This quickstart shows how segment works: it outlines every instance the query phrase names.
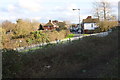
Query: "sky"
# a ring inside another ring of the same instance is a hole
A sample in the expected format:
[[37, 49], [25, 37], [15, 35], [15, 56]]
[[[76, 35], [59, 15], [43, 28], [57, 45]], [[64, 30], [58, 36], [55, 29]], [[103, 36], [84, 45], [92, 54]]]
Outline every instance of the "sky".
[[[71, 9], [80, 9], [80, 18], [81, 22], [83, 18], [84, 19], [88, 16], [92, 16], [93, 14], [92, 8], [93, 4], [92, 3], [97, 0], [0, 0], [0, 21], [8, 20], [14, 22], [18, 19], [20, 18], [21, 19], [27, 19], [34, 20], [44, 23], [48, 22], [48, 20], [53, 20], [66, 21], [70, 21], [72, 23], [77, 23], [79, 20], [79, 18], [78, 11], [74, 11]], [[106, 1], [110, 2], [113, 10], [113, 14], [118, 15], [118, 1], [120, 0], [108, 0]]]

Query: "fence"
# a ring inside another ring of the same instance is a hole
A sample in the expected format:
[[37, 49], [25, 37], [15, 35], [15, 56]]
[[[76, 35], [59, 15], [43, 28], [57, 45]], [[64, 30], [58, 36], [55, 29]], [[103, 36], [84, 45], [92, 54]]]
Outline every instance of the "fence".
[[36, 47], [40, 47], [44, 46], [48, 44], [57, 44], [61, 42], [70, 42], [70, 41], [82, 39], [82, 38], [87, 36], [91, 36], [104, 37], [108, 35], [111, 31], [107, 31], [109, 32], [104, 32], [92, 34], [86, 35], [82, 35], [78, 37], [69, 38], [60, 40], [53, 41], [48, 43], [34, 44], [30, 46], [24, 47], [15, 48], [13, 49], [20, 52], [25, 50], [29, 50]]

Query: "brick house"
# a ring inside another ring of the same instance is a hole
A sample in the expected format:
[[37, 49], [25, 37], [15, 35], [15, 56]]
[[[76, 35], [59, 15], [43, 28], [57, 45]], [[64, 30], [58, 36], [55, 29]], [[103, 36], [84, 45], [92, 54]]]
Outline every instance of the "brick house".
[[53, 24], [53, 20], [52, 22], [50, 19], [48, 23], [44, 25], [44, 30], [54, 30], [59, 27], [56, 23], [55, 25], [55, 21]]

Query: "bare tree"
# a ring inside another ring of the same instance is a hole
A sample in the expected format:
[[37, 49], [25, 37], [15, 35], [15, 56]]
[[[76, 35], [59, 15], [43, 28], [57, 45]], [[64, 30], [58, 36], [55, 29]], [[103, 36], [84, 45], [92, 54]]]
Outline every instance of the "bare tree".
[[100, 13], [99, 2], [95, 2], [97, 1], [93, 2], [93, 15], [99, 19], [100, 19]]
[[95, 13], [93, 13], [95, 17], [99, 18], [97, 19], [101, 19], [105, 20], [110, 19], [111, 15], [111, 4], [108, 2], [104, 0], [100, 0], [99, 2], [95, 2], [97, 1], [93, 2], [93, 7], [94, 11], [93, 12]]
[[111, 8], [110, 7], [110, 3], [105, 1], [101, 1], [100, 3], [101, 5], [100, 6], [103, 12], [103, 17], [105, 21], [107, 19], [107, 15], [109, 17], [110, 16], [110, 12]]

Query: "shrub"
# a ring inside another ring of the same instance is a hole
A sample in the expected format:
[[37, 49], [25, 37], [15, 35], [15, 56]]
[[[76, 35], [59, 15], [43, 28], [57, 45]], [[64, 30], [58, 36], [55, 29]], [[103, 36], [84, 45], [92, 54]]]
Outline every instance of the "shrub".
[[33, 31], [35, 32], [31, 32], [29, 36], [29, 39], [28, 37], [26, 41], [31, 44], [34, 43], [40, 43], [49, 42], [49, 39], [46, 33], [44, 33], [41, 31]]
[[109, 29], [118, 25], [118, 22], [116, 21], [110, 21], [106, 20], [104, 21], [100, 21], [98, 24], [100, 28], [101, 31], [107, 31]]
[[33, 40], [28, 38], [26, 41], [30, 44], [33, 43]]

